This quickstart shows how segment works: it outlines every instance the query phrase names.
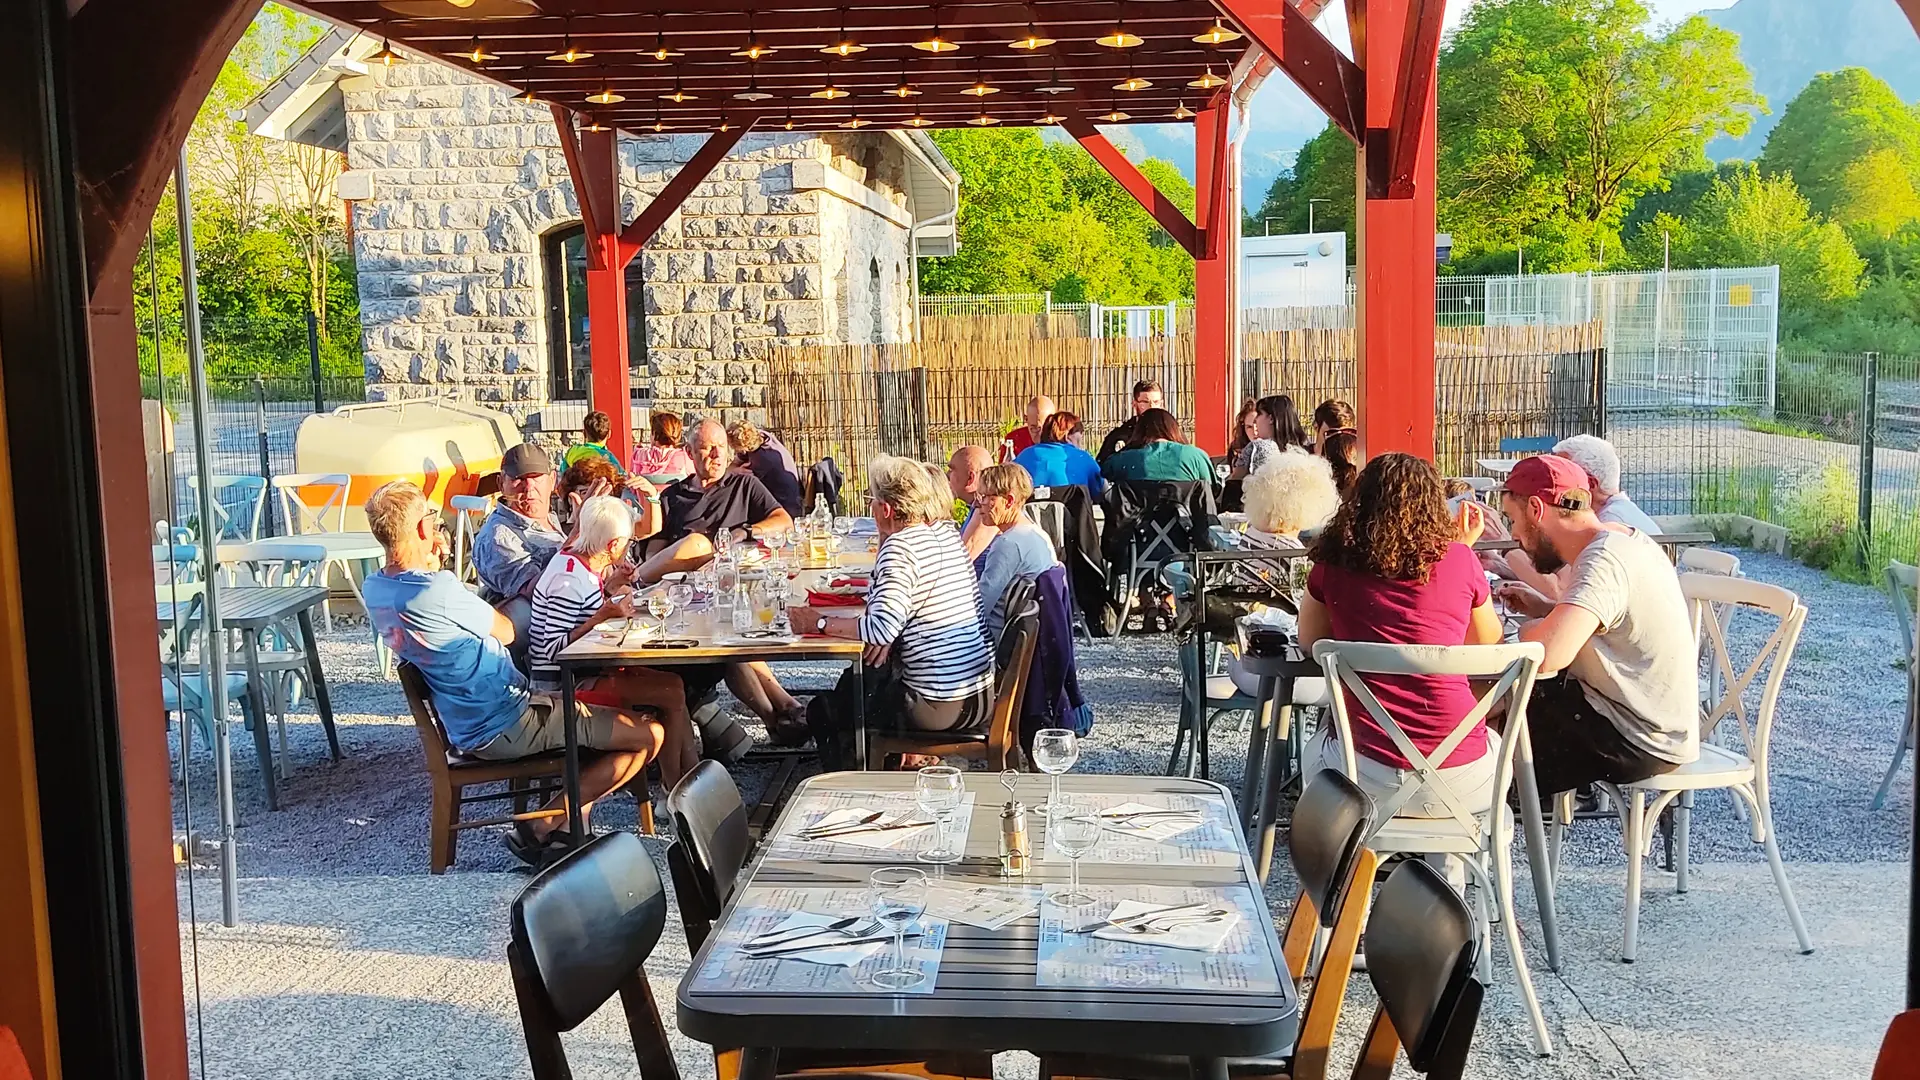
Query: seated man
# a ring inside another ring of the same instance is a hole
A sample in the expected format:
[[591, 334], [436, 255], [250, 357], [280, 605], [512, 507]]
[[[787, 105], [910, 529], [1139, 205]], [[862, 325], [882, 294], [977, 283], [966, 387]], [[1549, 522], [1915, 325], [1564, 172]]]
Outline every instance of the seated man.
[[[947, 473], [947, 485], [953, 500], [953, 520], [963, 526], [963, 536], [967, 526], [971, 525], [982, 472], [993, 463], [992, 455], [983, 447], [967, 444], [956, 449], [950, 458]], [[969, 558], [977, 557], [990, 537], [985, 537], [978, 548], [969, 548]]]
[[[370, 530], [386, 551], [386, 566], [366, 579], [362, 590], [371, 623], [396, 656], [420, 669], [453, 749], [486, 760], [512, 760], [564, 747], [563, 723], [556, 702], [543, 695], [530, 695], [526, 681], [505, 650], [516, 634], [510, 622], [441, 568], [446, 545], [433, 507], [412, 481], [394, 481], [374, 491], [365, 507]], [[580, 784], [585, 805], [631, 782], [665, 742], [663, 728], [651, 711], [581, 704], [578, 731], [581, 747], [605, 752], [583, 758]], [[514, 855], [535, 866], [545, 861], [564, 813], [518, 825], [506, 840]], [[564, 795], [547, 804], [549, 809], [564, 809]]]
[[1045, 422], [1057, 409], [1053, 399], [1043, 394], [1030, 399], [1023, 411], [1023, 424], [1010, 429], [1003, 437], [998, 449], [997, 463], [1006, 463], [1038, 442]]
[[802, 513], [802, 486], [789, 455], [784, 454], [757, 425], [741, 420], [728, 428], [728, 441], [735, 460], [734, 471], [750, 473], [762, 482], [783, 509], [791, 516]]
[[1526, 585], [1503, 584], [1496, 595], [1510, 607], [1534, 620], [1521, 627], [1520, 639], [1544, 644], [1542, 673], [1565, 672], [1564, 679], [1540, 679], [1527, 706], [1530, 737], [1541, 794], [1549, 795], [1596, 781], [1626, 783], [1665, 773], [1698, 758], [1697, 651], [1687, 607], [1675, 573], [1658, 544], [1639, 531], [1600, 521], [1592, 509], [1586, 471], [1565, 457], [1537, 456], [1521, 460], [1508, 476], [1503, 503], [1514, 537], [1539, 569], [1549, 574], [1570, 563], [1573, 575], [1557, 604]]
[[1135, 445], [1135, 426], [1139, 417], [1148, 411], [1163, 408], [1164, 394], [1161, 385], [1155, 380], [1145, 379], [1136, 382], [1132, 389], [1132, 416], [1109, 432], [1103, 440], [1096, 454], [1097, 460], [1103, 464], [1112, 456]]
[[530, 615], [530, 599], [535, 584], [553, 554], [566, 538], [552, 514], [551, 503], [556, 473], [546, 452], [536, 445], [524, 442], [509, 449], [502, 458], [501, 496], [474, 536], [472, 558], [484, 600], [500, 608], [514, 624], [514, 640], [524, 641]]
[[756, 476], [748, 472], [732, 471], [733, 457], [725, 428], [710, 418], [697, 423], [688, 434], [688, 449], [694, 464], [694, 473], [660, 491], [658, 511], [651, 508], [637, 535], [652, 537], [653, 553], [639, 568], [638, 579], [651, 585], [667, 573], [694, 570], [711, 560], [715, 550], [713, 536], [726, 529], [734, 542], [783, 531], [792, 527], [792, 518]]
[[[1553, 447], [1552, 454], [1572, 461], [1586, 472], [1594, 500], [1593, 507], [1600, 521], [1627, 526], [1650, 535], [1660, 535], [1662, 529], [1620, 489], [1621, 464], [1617, 451], [1610, 442], [1597, 436], [1581, 434], [1562, 440]], [[1550, 599], [1558, 599], [1570, 579], [1566, 568], [1552, 575], [1541, 574], [1523, 551], [1508, 552], [1507, 575], [1531, 586]]]

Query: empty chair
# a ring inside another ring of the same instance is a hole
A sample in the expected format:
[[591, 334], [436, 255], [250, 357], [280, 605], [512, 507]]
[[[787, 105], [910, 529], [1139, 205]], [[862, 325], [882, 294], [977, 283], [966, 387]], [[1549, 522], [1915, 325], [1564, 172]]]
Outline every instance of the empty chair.
[[1920, 655], [1920, 642], [1916, 642], [1915, 629], [1916, 591], [1920, 589], [1920, 568], [1892, 560], [1886, 569], [1885, 578], [1890, 599], [1899, 623], [1902, 647], [1902, 658], [1908, 670], [1908, 691], [1904, 721], [1894, 754], [1872, 801], [1872, 807], [1877, 810], [1883, 807], [1888, 793], [1906, 755], [1915, 745], [1920, 714], [1916, 714], [1913, 690], [1914, 666]]
[[1368, 975], [1380, 1002], [1352, 1074], [1353, 1080], [1389, 1080], [1402, 1047], [1411, 1070], [1434, 1080], [1458, 1080], [1464, 1074], [1467, 1056], [1477, 1023], [1485, 987], [1475, 978], [1476, 955], [1482, 947], [1474, 935], [1473, 915], [1440, 875], [1424, 862], [1408, 861], [1396, 867], [1376, 894], [1366, 926]]
[[[1602, 785], [1621, 804], [1627, 860], [1626, 907], [1621, 959], [1631, 963], [1636, 957], [1642, 862], [1652, 837], [1651, 824], [1669, 804], [1674, 805], [1676, 891], [1685, 892], [1688, 884], [1688, 839], [1690, 812], [1679, 797], [1690, 791], [1725, 789], [1748, 807], [1753, 840], [1762, 845], [1801, 952], [1811, 953], [1813, 946], [1788, 882], [1778, 849], [1770, 799], [1769, 750], [1779, 691], [1808, 610], [1786, 589], [1752, 580], [1688, 572], [1680, 580], [1697, 636], [1704, 636], [1725, 690], [1701, 717], [1699, 758], [1669, 772], [1627, 785]], [[1772, 630], [1744, 667], [1736, 667], [1721, 617], [1728, 606], [1737, 606], [1750, 618], [1769, 616], [1776, 620]], [[1730, 716], [1739, 750], [1708, 740]], [[1746, 696], [1757, 683], [1760, 687], [1758, 706], [1750, 714]]]
[[[1228, 1059], [1229, 1075], [1237, 1079], [1318, 1080], [1326, 1076], [1328, 1052], [1341, 1011], [1377, 869], [1377, 856], [1363, 844], [1374, 822], [1372, 801], [1346, 776], [1323, 771], [1307, 784], [1297, 804], [1288, 838], [1290, 857], [1301, 886], [1282, 939], [1283, 960], [1297, 985], [1313, 975], [1302, 1013], [1298, 1036], [1290, 1054], [1274, 1058]], [[1098, 1077], [1110, 1080], [1188, 1080], [1190, 1059], [1183, 1057], [1147, 1057], [1112, 1055], [1049, 1055], [1042, 1057], [1042, 1077]], [[1317, 970], [1311, 963], [1316, 938], [1323, 932], [1329, 936]]]
[[463, 582], [476, 580], [477, 576], [474, 571], [470, 556], [474, 539], [481, 524], [492, 509], [494, 497], [479, 495], [452, 496], [447, 503], [453, 515], [452, 527], [454, 574]]
[[[666, 922], [666, 893], [653, 860], [635, 835], [617, 831], [597, 838], [539, 873], [511, 904], [508, 960], [534, 1080], [570, 1080], [572, 1075], [560, 1035], [577, 1027], [617, 994], [621, 998], [640, 1073], [647, 1080], [678, 1080], [678, 1069], [644, 966], [659, 941]], [[810, 1080], [853, 1080], [857, 1077], [898, 1080], [888, 1074], [808, 1073]]]
[[[1485, 897], [1494, 896], [1519, 988], [1532, 1024], [1536, 1051], [1551, 1054], [1552, 1045], [1524, 958], [1513, 899], [1511, 851], [1514, 817], [1506, 802], [1517, 748], [1526, 737], [1526, 706], [1544, 650], [1540, 643], [1464, 646], [1401, 645], [1321, 640], [1313, 651], [1333, 687], [1331, 706], [1348, 775], [1358, 773], [1347, 696], [1352, 695], [1410, 765], [1413, 773], [1392, 797], [1380, 801], [1375, 831], [1367, 843], [1381, 854], [1410, 853], [1451, 856], [1464, 866], [1476, 892], [1475, 918], [1482, 943], [1491, 935]], [[1362, 681], [1364, 675], [1457, 676], [1493, 683], [1432, 753], [1423, 753]], [[1488, 806], [1471, 806], [1448, 784], [1439, 767], [1502, 699], [1507, 707]], [[1418, 796], [1447, 810], [1446, 817], [1411, 817], [1398, 814]], [[1482, 969], [1490, 969], [1489, 949], [1481, 953]]]
[[346, 473], [295, 473], [273, 477], [273, 485], [277, 492], [283, 520], [290, 535], [344, 531], [345, 507], [350, 478]]
[[200, 538], [216, 544], [222, 541], [251, 541], [259, 538], [266, 505], [266, 481], [258, 475], [215, 474], [207, 477], [207, 486], [212, 498], [201, 498], [201, 479], [196, 475], [186, 476], [188, 488], [193, 494], [196, 509], [200, 515]]
[[1695, 572], [1715, 574], [1732, 577], [1742, 577], [1741, 560], [1734, 554], [1704, 547], [1693, 546], [1682, 549], [1677, 560], [1677, 568], [1684, 572]]
[[1547, 436], [1517, 437], [1505, 437], [1499, 440], [1499, 450], [1503, 453], [1530, 454], [1546, 454], [1551, 452], [1559, 440], [1557, 436]]
[[[243, 661], [227, 660], [222, 698], [217, 704], [208, 702], [209, 674], [192, 661], [194, 636], [202, 627], [205, 615], [204, 581], [164, 583], [155, 588], [156, 604], [173, 606], [171, 616], [160, 620], [163, 715], [181, 713], [180, 750], [183, 776], [188, 764], [192, 734], [197, 733], [205, 745], [214, 745], [216, 718], [225, 718], [227, 702], [238, 702], [248, 728], [255, 730], [262, 772], [276, 767], [264, 728], [264, 719], [253, 715], [248, 694], [248, 677]], [[280, 716], [282, 739], [284, 752], [284, 716]]]

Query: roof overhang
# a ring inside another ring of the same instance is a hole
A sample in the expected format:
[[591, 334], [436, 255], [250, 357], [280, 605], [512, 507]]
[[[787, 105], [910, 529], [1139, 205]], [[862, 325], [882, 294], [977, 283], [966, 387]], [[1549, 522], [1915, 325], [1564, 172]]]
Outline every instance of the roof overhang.
[[914, 255], [918, 257], [949, 256], [958, 252], [956, 220], [959, 203], [960, 176], [925, 132], [895, 129], [887, 133], [903, 144], [908, 160], [908, 208], [914, 219]]
[[364, 58], [378, 50], [378, 40], [338, 26], [329, 29], [310, 49], [271, 82], [247, 104], [243, 117], [251, 134], [343, 152], [347, 144], [346, 118], [339, 80], [368, 72]]

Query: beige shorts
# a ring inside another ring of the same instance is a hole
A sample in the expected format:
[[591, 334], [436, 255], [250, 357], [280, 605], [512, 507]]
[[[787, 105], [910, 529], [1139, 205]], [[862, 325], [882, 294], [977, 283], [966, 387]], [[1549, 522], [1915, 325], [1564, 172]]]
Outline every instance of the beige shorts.
[[[468, 752], [474, 757], [489, 760], [514, 760], [564, 748], [564, 722], [556, 700], [536, 693], [516, 723], [485, 744]], [[625, 723], [615, 709], [579, 702], [575, 705], [579, 746], [586, 749], [611, 749], [615, 727]]]

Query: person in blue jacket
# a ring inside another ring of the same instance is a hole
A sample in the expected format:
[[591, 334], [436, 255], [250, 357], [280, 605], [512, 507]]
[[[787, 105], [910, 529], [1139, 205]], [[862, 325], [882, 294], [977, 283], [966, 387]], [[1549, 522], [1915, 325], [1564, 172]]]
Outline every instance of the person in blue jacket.
[[1101, 496], [1105, 483], [1097, 460], [1090, 453], [1070, 442], [1070, 436], [1081, 427], [1079, 418], [1070, 412], [1055, 412], [1043, 422], [1039, 442], [1018, 454], [1014, 461], [1028, 471], [1035, 487], [1078, 485], [1087, 487], [1094, 498]]

